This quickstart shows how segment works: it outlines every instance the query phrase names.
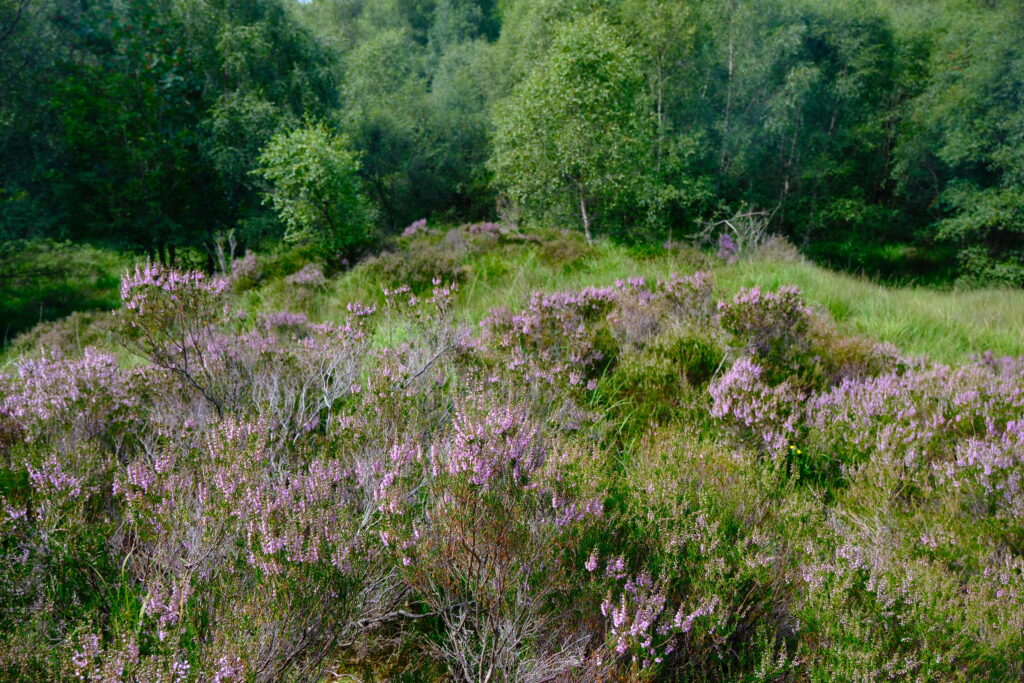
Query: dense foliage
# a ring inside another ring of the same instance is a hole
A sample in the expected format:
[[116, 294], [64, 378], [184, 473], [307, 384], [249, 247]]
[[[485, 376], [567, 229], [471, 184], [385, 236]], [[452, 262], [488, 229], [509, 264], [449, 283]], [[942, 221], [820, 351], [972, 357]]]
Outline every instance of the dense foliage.
[[[0, 387], [0, 678], [10, 681], [718, 681], [1024, 680], [1024, 289], [1024, 225], [1024, 10], [1017, 0], [70, 0], [0, 0]], [[958, 292], [887, 286], [814, 267], [803, 255], [850, 270], [957, 286]]]
[[312, 243], [323, 255], [346, 257], [364, 246], [369, 240], [371, 218], [358, 176], [359, 163], [346, 138], [333, 134], [322, 125], [308, 125], [272, 136], [260, 157], [256, 173], [268, 181], [270, 188], [264, 200], [272, 205], [286, 229], [284, 239], [290, 242]]
[[[552, 271], [595, 267], [595, 247], [576, 234], [539, 237], [489, 222], [440, 232], [421, 222], [407, 230], [400, 248], [331, 279], [311, 263], [274, 276], [275, 260], [251, 253], [236, 261], [229, 279], [147, 263], [123, 274], [120, 309], [99, 319], [47, 325], [0, 378], [0, 676], [7, 680], [188, 681], [337, 680], [587, 681], [626, 680], [1019, 680], [1024, 674], [1024, 492], [1024, 368], [1021, 360], [987, 355], [951, 367], [846, 333], [796, 286], [723, 290], [718, 277], [757, 258], [779, 271], [798, 256], [776, 239], [743, 256], [681, 253], [668, 262], [687, 274], [619, 279], [581, 288], [534, 291], [522, 305], [508, 298], [509, 287], [523, 272], [493, 276], [507, 306], [491, 307], [473, 327], [461, 321], [485, 290], [465, 268], [544, 260]], [[455, 282], [415, 278], [416, 290], [391, 282], [432, 269], [479, 292], [465, 296]], [[125, 348], [136, 361], [117, 362]]]
[[[276, 203], [263, 203], [267, 180], [254, 172], [271, 139], [305, 130], [350, 140], [369, 209], [387, 235], [425, 216], [477, 220], [501, 216], [522, 222], [566, 221], [626, 241], [659, 243], [695, 235], [704, 224], [753, 209], [768, 212], [774, 227], [807, 252], [840, 267], [983, 284], [1019, 285], [1024, 282], [1021, 160], [1024, 10], [1011, 0], [923, 0], [864, 3], [851, 0], [314, 0], [154, 0], [140, 4], [118, 0], [7, 0], [0, 9], [0, 239], [69, 239], [149, 253], [152, 260], [214, 268], [217, 237], [231, 231], [238, 249], [264, 247], [295, 231]], [[343, 204], [352, 196], [348, 187], [326, 200]]]

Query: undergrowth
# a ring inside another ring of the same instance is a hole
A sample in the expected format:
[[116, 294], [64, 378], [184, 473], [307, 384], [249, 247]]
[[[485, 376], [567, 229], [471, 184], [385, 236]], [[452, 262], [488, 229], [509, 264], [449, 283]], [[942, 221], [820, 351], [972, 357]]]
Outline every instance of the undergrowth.
[[466, 681], [755, 680], [1019, 680], [1024, 674], [1024, 492], [1024, 388], [1018, 292], [941, 292], [883, 287], [818, 269], [777, 241], [731, 264], [689, 249], [644, 254], [554, 231], [527, 235], [492, 223], [447, 230], [412, 229], [393, 249], [344, 273], [326, 273], [315, 263], [245, 254], [226, 277], [141, 265], [121, 278], [121, 308], [38, 327], [13, 344], [0, 385], [0, 671], [6, 680], [462, 680]]

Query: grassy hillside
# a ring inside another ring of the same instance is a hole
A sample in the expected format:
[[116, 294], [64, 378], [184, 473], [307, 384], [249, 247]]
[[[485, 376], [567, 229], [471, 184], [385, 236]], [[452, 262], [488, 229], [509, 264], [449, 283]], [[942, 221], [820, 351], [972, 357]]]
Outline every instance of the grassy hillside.
[[[996, 355], [1024, 355], [1024, 291], [1013, 289], [942, 290], [922, 287], [891, 287], [816, 266], [785, 246], [766, 248], [730, 265], [708, 254], [692, 250], [642, 252], [601, 240], [590, 248], [577, 234], [551, 233], [543, 244], [513, 243], [479, 253], [445, 249], [443, 235], [426, 236], [407, 243], [390, 258], [393, 284], [401, 284], [403, 271], [422, 280], [421, 270], [431, 272], [430, 256], [444, 255], [437, 269], [460, 277], [458, 316], [466, 322], [478, 322], [495, 306], [525, 307], [532, 292], [603, 286], [628, 277], [664, 278], [673, 273], [687, 274], [703, 268], [713, 272], [717, 293], [726, 298], [743, 287], [774, 289], [783, 284], [797, 285], [807, 300], [828, 313], [845, 333], [866, 335], [881, 341], [892, 343], [908, 354], [923, 355], [940, 362], [958, 363], [989, 350]], [[312, 308], [323, 321], [342, 317], [349, 301], [378, 298], [381, 269], [373, 261], [326, 283], [314, 296]], [[253, 308], [288, 308], [288, 287], [277, 277], [246, 294]]]
[[[1024, 355], [1024, 291], [1013, 289], [942, 290], [923, 287], [890, 287], [818, 266], [788, 248], [767, 248], [731, 264], [695, 250], [641, 252], [600, 240], [591, 248], [576, 233], [545, 233], [545, 244], [514, 243], [480, 253], [437, 250], [435, 243], [443, 242], [438, 233], [407, 244], [388, 257], [394, 286], [400, 283], [403, 268], [422, 280], [419, 269], [431, 270], [430, 255], [445, 254], [436, 268], [456, 275], [460, 283], [458, 314], [464, 323], [477, 323], [495, 306], [523, 307], [532, 292], [562, 290], [604, 285], [635, 276], [656, 280], [674, 272], [687, 273], [706, 268], [715, 273], [716, 292], [728, 297], [743, 287], [777, 288], [782, 285], [797, 285], [807, 300], [834, 319], [841, 331], [895, 344], [902, 351], [949, 364], [963, 362], [988, 350], [995, 355]], [[303, 304], [315, 318], [325, 322], [343, 317], [348, 302], [380, 299], [380, 259], [372, 259], [315, 287]], [[245, 282], [244, 302], [251, 311], [288, 309], [294, 305], [286, 277], [305, 263], [301, 255], [263, 258], [266, 271], [257, 282]], [[104, 318], [100, 313], [74, 314], [69, 321], [43, 325], [19, 339], [4, 354], [8, 361], [20, 353], [38, 346], [48, 332], [75, 326], [79, 349], [99, 341], [88, 335], [81, 321]], [[104, 257], [105, 263], [92, 262], [93, 277], [107, 284], [116, 280], [126, 259]], [[115, 305], [115, 286], [107, 285], [102, 302], [89, 303], [90, 308]], [[104, 345], [114, 344], [113, 339], [101, 338]]]
[[[523, 307], [533, 291], [554, 291], [606, 285], [620, 279], [637, 276], [654, 279], [706, 269], [714, 272], [716, 289], [721, 296], [730, 296], [743, 287], [774, 289], [783, 284], [797, 285], [808, 301], [829, 315], [842, 331], [892, 343], [906, 353], [946, 363], [961, 363], [988, 350], [995, 355], [1024, 355], [1024, 291], [1017, 289], [972, 289], [960, 290], [887, 286], [817, 266], [786, 247], [764, 249], [730, 265], [709, 254], [689, 249], [637, 251], [602, 240], [590, 247], [575, 233], [545, 233], [543, 245], [518, 241], [478, 253], [468, 250], [444, 250], [442, 234], [429, 235], [407, 243], [383, 259], [373, 259], [348, 272], [337, 274], [315, 288], [301, 304], [318, 320], [341, 320], [348, 302], [380, 299], [381, 260], [390, 262], [392, 284], [399, 285], [405, 268], [415, 278], [424, 279], [420, 270], [456, 275], [460, 283], [458, 313], [462, 322], [477, 323], [496, 306]], [[243, 302], [253, 312], [290, 309], [295, 304], [285, 278], [305, 263], [301, 254], [259, 258], [264, 272], [257, 282], [243, 279]], [[43, 334], [75, 325], [79, 349], [98, 341], [111, 346], [114, 340], [90, 336], [82, 320], [104, 319], [95, 313], [41, 326], [17, 340], [4, 356], [9, 360], [39, 344]], [[84, 255], [79, 257], [106, 287], [88, 309], [116, 305], [115, 283], [127, 259], [104, 256], [102, 262]], [[440, 263], [432, 264], [430, 258], [441, 253]], [[91, 291], [76, 284], [79, 292]]]

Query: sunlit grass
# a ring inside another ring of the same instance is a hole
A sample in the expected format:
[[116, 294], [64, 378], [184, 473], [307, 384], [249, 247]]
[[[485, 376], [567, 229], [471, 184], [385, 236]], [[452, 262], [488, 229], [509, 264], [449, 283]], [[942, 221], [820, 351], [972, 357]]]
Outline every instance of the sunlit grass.
[[[730, 297], [742, 287], [760, 286], [771, 290], [788, 283], [799, 287], [810, 304], [834, 318], [841, 330], [892, 343], [907, 354], [924, 355], [939, 362], [959, 363], [988, 350], [997, 355], [1024, 355], [1024, 291], [994, 289], [947, 291], [918, 287], [889, 287], [861, 278], [824, 269], [804, 260], [753, 259], [730, 265], [710, 262], [721, 298]], [[622, 247], [603, 241], [596, 244], [593, 254], [572, 268], [542, 262], [535, 246], [514, 251], [488, 252], [469, 259], [469, 275], [460, 288], [458, 317], [464, 323], [477, 323], [492, 308], [504, 306], [515, 308], [526, 306], [533, 291], [553, 291], [611, 284], [617, 279], [640, 276], [650, 279], [663, 278], [674, 272], [688, 274], [703, 265], [692, 253], [672, 254], [643, 258]], [[340, 319], [349, 300], [379, 300], [380, 288], [361, 268], [331, 282], [315, 308], [326, 319]]]
[[[943, 363], [960, 363], [988, 350], [997, 355], [1024, 355], [1024, 291], [999, 289], [948, 291], [918, 286], [898, 287], [881, 285], [864, 278], [828, 270], [798, 258], [760, 257], [729, 265], [693, 251], [643, 254], [601, 239], [583, 257], [570, 263], [551, 262], [536, 245], [506, 247], [469, 256], [457, 300], [457, 319], [461, 324], [476, 324], [494, 307], [520, 308], [528, 304], [531, 293], [610, 285], [618, 279], [641, 276], [651, 280], [707, 268], [713, 270], [719, 298], [729, 298], [742, 287], [757, 286], [771, 290], [786, 284], [797, 285], [811, 305], [834, 318], [840, 330], [894, 344], [905, 353], [924, 356]], [[241, 305], [252, 314], [275, 310], [304, 310], [318, 321], [336, 321], [345, 318], [349, 302], [384, 303], [381, 286], [372, 270], [362, 265], [329, 280], [309, 301], [299, 301], [294, 289], [277, 276], [242, 294]], [[16, 344], [0, 356], [5, 365], [27, 348]]]
[[965, 291], [942, 291], [919, 287], [885, 287], [863, 279], [829, 271], [805, 262], [784, 263], [755, 260], [716, 270], [717, 282], [727, 293], [749, 285], [773, 288], [783, 284], [793, 284], [799, 287], [809, 301], [828, 311], [844, 331], [865, 335], [894, 344], [904, 352], [923, 355], [940, 362], [957, 363], [988, 350], [998, 355], [1024, 355], [1024, 292], [1017, 290], [989, 289]]

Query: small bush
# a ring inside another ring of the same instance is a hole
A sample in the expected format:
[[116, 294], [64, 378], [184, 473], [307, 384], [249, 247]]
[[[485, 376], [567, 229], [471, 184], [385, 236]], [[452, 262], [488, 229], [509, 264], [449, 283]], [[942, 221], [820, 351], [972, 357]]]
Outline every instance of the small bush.
[[538, 233], [538, 254], [541, 262], [545, 265], [551, 267], [560, 267], [566, 271], [580, 268], [587, 260], [593, 258], [596, 254], [595, 248], [580, 233], [566, 230], [551, 230]]
[[471, 250], [469, 242], [460, 232], [454, 230], [444, 234], [416, 233], [404, 239], [409, 240], [402, 248], [384, 252], [364, 262], [364, 266], [370, 274], [389, 286], [407, 285], [417, 292], [429, 289], [436, 278], [450, 283], [463, 281], [470, 272], [464, 262]]
[[774, 381], [797, 369], [809, 346], [808, 334], [810, 327], [811, 311], [803, 302], [798, 289], [794, 287], [784, 286], [774, 293], [764, 293], [758, 288], [742, 289], [731, 302], [718, 304], [722, 327], [732, 334], [744, 352], [757, 360], [769, 373], [769, 381]]
[[286, 227], [285, 240], [292, 243], [312, 245], [322, 256], [338, 260], [356, 255], [372, 241], [372, 212], [368, 201], [363, 194], [358, 174], [360, 163], [347, 137], [333, 133], [325, 125], [308, 123], [291, 131], [281, 132], [273, 136], [261, 152], [258, 169], [253, 172], [269, 183], [264, 200], [272, 206]]

